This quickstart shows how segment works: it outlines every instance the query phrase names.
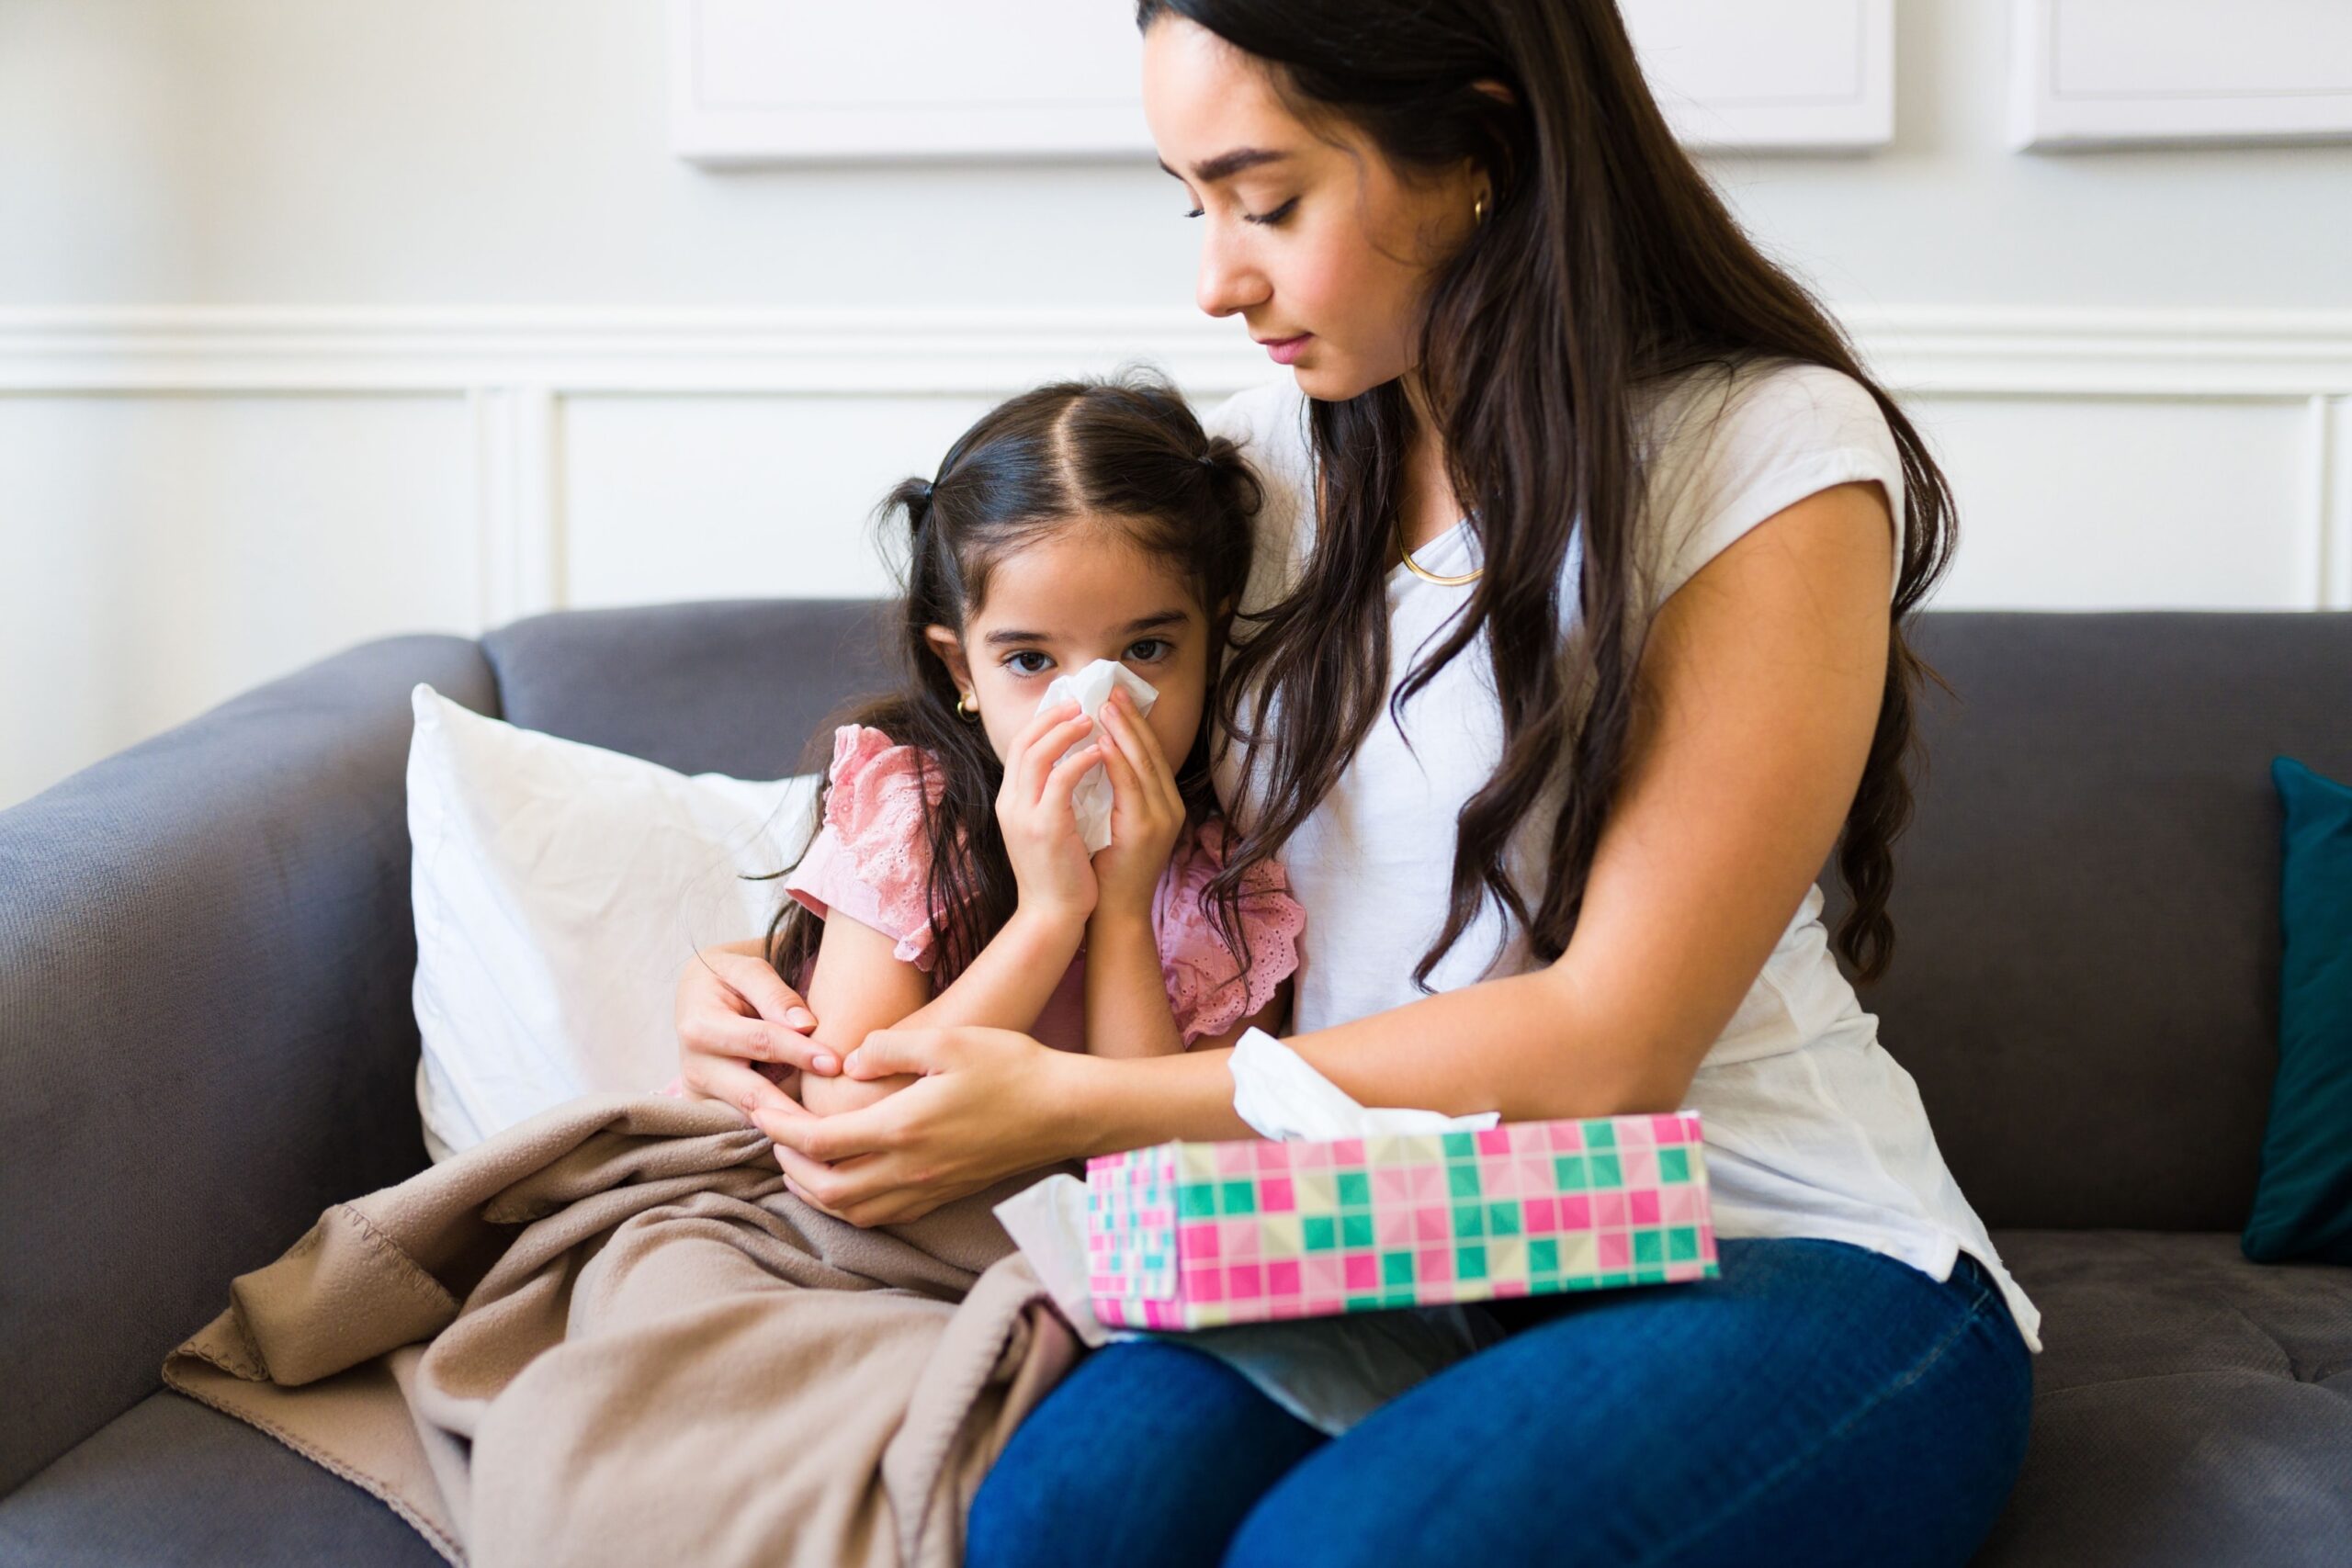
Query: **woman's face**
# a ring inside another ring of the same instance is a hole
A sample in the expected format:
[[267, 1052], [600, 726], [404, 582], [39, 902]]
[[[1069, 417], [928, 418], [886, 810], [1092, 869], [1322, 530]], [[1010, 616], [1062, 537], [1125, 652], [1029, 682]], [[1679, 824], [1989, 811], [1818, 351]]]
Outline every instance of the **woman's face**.
[[1422, 296], [1434, 269], [1461, 244], [1475, 224], [1473, 202], [1487, 187], [1476, 166], [1408, 180], [1354, 128], [1337, 122], [1311, 129], [1285, 106], [1262, 63], [1190, 20], [1163, 14], [1145, 33], [1143, 86], [1146, 114], [1163, 166], [1182, 182], [1204, 231], [1197, 289], [1199, 306], [1214, 317], [1238, 315], [1276, 361], [1289, 366], [1306, 394], [1328, 401], [1344, 400], [1411, 371]]

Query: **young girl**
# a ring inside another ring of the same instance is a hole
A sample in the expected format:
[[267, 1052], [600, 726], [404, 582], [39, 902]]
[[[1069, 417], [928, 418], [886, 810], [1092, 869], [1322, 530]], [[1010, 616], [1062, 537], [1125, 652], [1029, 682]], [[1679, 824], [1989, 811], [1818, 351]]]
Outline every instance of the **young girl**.
[[[1051, 384], [1003, 402], [958, 438], [933, 479], [910, 479], [892, 492], [884, 515], [903, 517], [909, 548], [906, 593], [898, 614], [905, 683], [836, 729], [817, 833], [784, 881], [788, 895], [763, 942], [777, 973], [799, 986], [818, 1021], [812, 1036], [844, 1057], [872, 1030], [906, 1023], [987, 1025], [1025, 1032], [1054, 1047], [1107, 1056], [1162, 1055], [1282, 1025], [1304, 917], [1272, 862], [1220, 884], [1227, 837], [1215, 811], [1204, 717], [1229, 616], [1247, 580], [1258, 483], [1232, 442], [1210, 438], [1172, 388], [1136, 378]], [[1121, 664], [1157, 694], [1147, 716], [1116, 688], [1095, 726], [1072, 701], [1040, 706], [1052, 682], [1102, 660]], [[777, 1078], [820, 1116], [867, 1103], [914, 1080], [797, 1074]], [[1073, 813], [1073, 790], [1098, 765], [1112, 786], [1109, 844], [1089, 853]]]

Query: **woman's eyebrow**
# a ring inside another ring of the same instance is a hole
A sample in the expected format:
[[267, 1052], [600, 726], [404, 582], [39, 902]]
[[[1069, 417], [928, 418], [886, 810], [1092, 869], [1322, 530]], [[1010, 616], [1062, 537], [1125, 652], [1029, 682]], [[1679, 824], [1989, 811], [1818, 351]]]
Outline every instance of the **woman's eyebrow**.
[[[1194, 165], [1193, 177], [1203, 184], [1214, 184], [1244, 170], [1287, 158], [1290, 154], [1281, 150], [1245, 147], [1229, 151]], [[1182, 178], [1163, 159], [1159, 163], [1162, 170], [1172, 176]]]

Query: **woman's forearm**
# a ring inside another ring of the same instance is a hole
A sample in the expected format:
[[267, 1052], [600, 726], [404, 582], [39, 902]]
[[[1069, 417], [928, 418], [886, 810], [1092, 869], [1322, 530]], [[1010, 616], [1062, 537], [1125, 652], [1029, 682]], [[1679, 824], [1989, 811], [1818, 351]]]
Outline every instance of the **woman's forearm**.
[[973, 1025], [1030, 1032], [1073, 961], [1084, 928], [1026, 910], [1019, 910], [955, 981], [922, 1007], [892, 1026], [903, 1028]]
[[1126, 1058], [1171, 1055], [1183, 1050], [1183, 1036], [1173, 1020], [1155, 933], [1148, 915], [1122, 919], [1098, 913], [1088, 924], [1085, 999], [1086, 1050], [1092, 1055]]
[[[1290, 1039], [1285, 1043], [1351, 1097], [1366, 1106], [1420, 1108], [1458, 1116], [1497, 1110], [1506, 1122], [1675, 1110], [1689, 1085], [1656, 1082], [1657, 1053], [1583, 1014], [1557, 969], [1487, 981]], [[1080, 1059], [1069, 1065], [1073, 1078], [1071, 1157], [1114, 1152], [1173, 1139], [1225, 1139], [1256, 1135], [1233, 1111], [1229, 1049], [1196, 1050], [1178, 1055], [1139, 1060]]]

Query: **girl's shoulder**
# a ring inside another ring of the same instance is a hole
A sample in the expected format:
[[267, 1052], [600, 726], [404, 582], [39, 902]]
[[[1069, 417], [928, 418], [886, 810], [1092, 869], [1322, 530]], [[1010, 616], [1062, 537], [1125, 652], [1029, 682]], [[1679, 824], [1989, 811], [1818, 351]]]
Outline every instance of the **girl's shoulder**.
[[827, 772], [829, 783], [836, 789], [845, 786], [857, 791], [926, 787], [935, 795], [944, 788], [944, 779], [937, 761], [923, 748], [897, 742], [887, 731], [869, 724], [849, 723], [836, 727]]
[[941, 768], [926, 750], [897, 742], [881, 728], [852, 722], [836, 728], [829, 770], [823, 822], [843, 840], [856, 843], [921, 838], [924, 812], [944, 797], [945, 784]]
[[930, 841], [926, 816], [944, 794], [944, 775], [925, 750], [898, 743], [878, 728], [852, 723], [835, 728], [821, 826], [784, 883], [785, 891], [821, 919], [838, 910], [894, 939], [897, 957], [928, 970], [935, 943], [929, 903]]

